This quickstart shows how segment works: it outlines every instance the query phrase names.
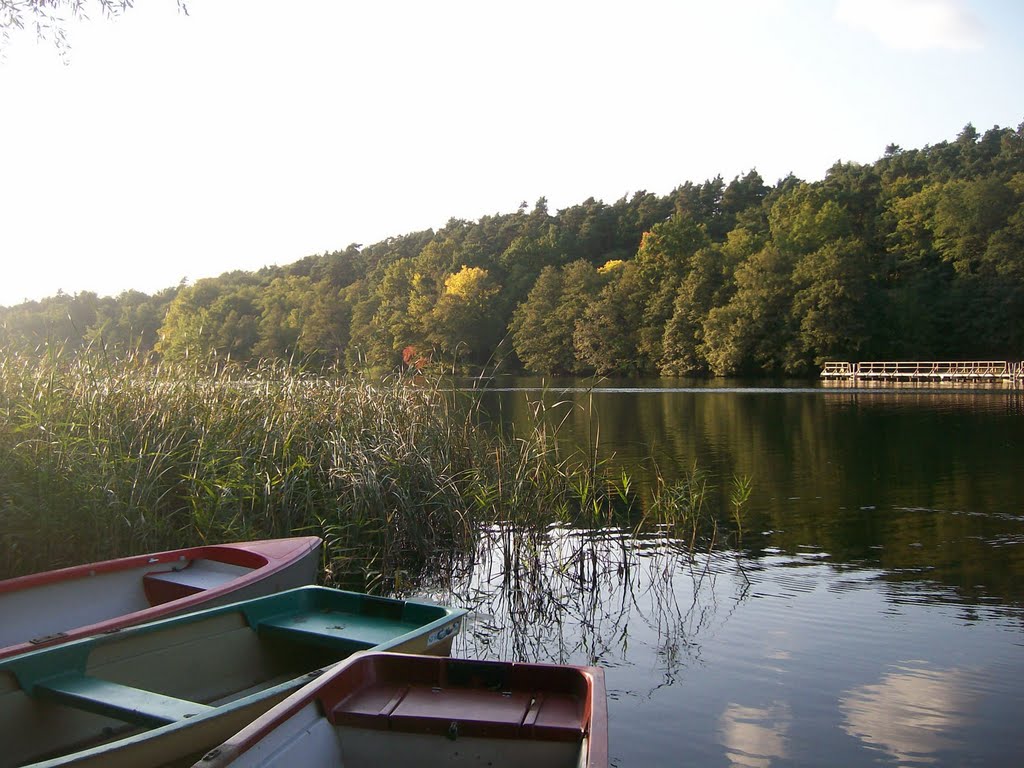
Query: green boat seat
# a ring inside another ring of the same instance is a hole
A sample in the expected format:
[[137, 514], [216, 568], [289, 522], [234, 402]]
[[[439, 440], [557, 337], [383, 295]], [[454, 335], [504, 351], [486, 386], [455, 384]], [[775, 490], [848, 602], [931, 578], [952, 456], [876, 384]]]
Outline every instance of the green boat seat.
[[57, 701], [62, 704], [143, 726], [157, 726], [179, 721], [212, 710], [209, 706], [83, 675], [68, 675], [41, 682], [35, 686], [35, 695]]
[[265, 619], [258, 622], [258, 631], [269, 637], [274, 635], [308, 644], [324, 643], [336, 647], [339, 637], [350, 641], [352, 651], [368, 649], [382, 643], [387, 643], [406, 632], [416, 631], [417, 624], [389, 617], [345, 612], [322, 611], [296, 614]]

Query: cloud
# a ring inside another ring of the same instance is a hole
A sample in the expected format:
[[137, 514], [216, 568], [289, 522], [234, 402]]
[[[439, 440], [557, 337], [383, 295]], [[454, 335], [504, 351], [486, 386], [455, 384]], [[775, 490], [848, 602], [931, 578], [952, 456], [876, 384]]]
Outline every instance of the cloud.
[[862, 29], [872, 34], [884, 44], [892, 48], [917, 51], [934, 49], [969, 50], [982, 48], [984, 38], [982, 24], [962, 0], [837, 0], [834, 16], [837, 20], [855, 29]]

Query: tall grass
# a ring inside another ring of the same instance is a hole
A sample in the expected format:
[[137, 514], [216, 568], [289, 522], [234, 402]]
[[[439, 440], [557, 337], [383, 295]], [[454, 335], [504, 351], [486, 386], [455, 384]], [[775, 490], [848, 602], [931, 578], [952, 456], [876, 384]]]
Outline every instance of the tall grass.
[[468, 551], [486, 524], [538, 529], [552, 523], [593, 524], [635, 514], [640, 505], [655, 510], [659, 524], [677, 514], [694, 514], [664, 493], [638, 505], [627, 476], [611, 477], [590, 457], [560, 457], [544, 418], [529, 435], [507, 435], [481, 427], [479, 412], [449, 387], [401, 377], [383, 381], [365, 376], [314, 375], [277, 362], [246, 369], [219, 360], [168, 365], [140, 355], [115, 361], [96, 350], [73, 354], [0, 354], [0, 577], [125, 554], [204, 543], [314, 533], [327, 539], [327, 581], [378, 589], [394, 588], [404, 570], [442, 550]]

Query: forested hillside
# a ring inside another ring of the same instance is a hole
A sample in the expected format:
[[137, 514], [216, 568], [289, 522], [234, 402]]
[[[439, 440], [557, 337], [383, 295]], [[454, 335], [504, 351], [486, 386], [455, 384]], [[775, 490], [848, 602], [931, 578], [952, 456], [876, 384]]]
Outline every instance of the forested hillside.
[[828, 359], [1022, 359], [1024, 352], [1024, 123], [1015, 130], [995, 127], [981, 135], [969, 124], [954, 140], [910, 151], [891, 145], [874, 164], [836, 163], [820, 182], [809, 183], [790, 176], [768, 186], [755, 170], [735, 179], [683, 184], [665, 197], [640, 191], [610, 204], [592, 199], [553, 213], [544, 201], [473, 222], [452, 219], [443, 229], [402, 235], [366, 247], [356, 246], [252, 273], [238, 271], [149, 295], [130, 291], [112, 299], [85, 292], [0, 309], [0, 344], [15, 346], [104, 344], [108, 350], [150, 349], [172, 360], [215, 352], [240, 361], [281, 357], [321, 364], [391, 366], [432, 361], [470, 368], [500, 361], [509, 368], [545, 373], [664, 374], [808, 373]]

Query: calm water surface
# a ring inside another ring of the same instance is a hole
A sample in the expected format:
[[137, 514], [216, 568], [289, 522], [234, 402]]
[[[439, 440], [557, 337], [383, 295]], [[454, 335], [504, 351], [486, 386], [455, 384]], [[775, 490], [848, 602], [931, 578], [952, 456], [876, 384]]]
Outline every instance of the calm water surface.
[[496, 529], [483, 538], [475, 555], [459, 565], [457, 585], [436, 595], [472, 607], [474, 615], [455, 652], [489, 658], [600, 664], [605, 668], [609, 693], [611, 756], [617, 766], [1020, 765], [1024, 742], [1019, 723], [1024, 707], [1024, 406], [1020, 393], [1005, 390], [784, 387], [666, 386], [665, 382], [590, 390], [578, 382], [502, 381], [485, 402], [497, 421], [522, 428], [536, 409], [560, 423], [564, 448], [597, 442], [600, 455], [629, 468], [637, 483], [680, 476], [696, 462], [723, 488], [736, 473], [754, 480], [739, 549], [691, 558], [682, 545], [655, 533], [638, 539], [616, 529], [586, 532], [555, 528], [527, 537]]

